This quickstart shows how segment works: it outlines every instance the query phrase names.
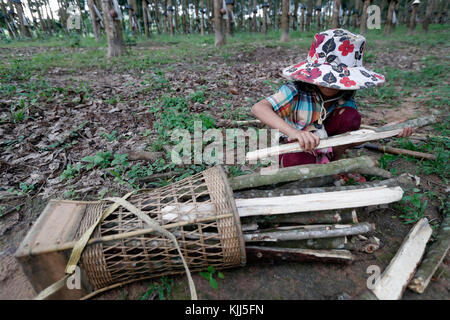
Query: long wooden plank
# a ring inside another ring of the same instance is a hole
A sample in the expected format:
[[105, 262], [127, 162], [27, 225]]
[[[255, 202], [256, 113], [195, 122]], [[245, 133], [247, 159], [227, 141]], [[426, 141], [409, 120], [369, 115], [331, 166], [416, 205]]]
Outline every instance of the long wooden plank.
[[423, 218], [413, 227], [405, 238], [400, 248], [373, 288], [372, 291], [379, 300], [400, 300], [405, 289], [413, 275], [424, 253], [426, 244], [432, 234], [432, 230], [426, 218]]
[[[361, 129], [362, 130], [352, 131], [344, 134], [333, 136], [329, 138], [321, 140], [319, 144], [315, 149], [319, 149], [344, 145], [355, 143], [365, 142], [382, 139], [398, 135], [404, 129], [400, 129], [378, 132], [373, 130]], [[281, 154], [304, 151], [304, 150], [297, 141], [293, 143], [290, 143], [253, 151], [247, 153], [246, 158], [247, 161], [252, 161], [280, 155]]]
[[[352, 208], [391, 203], [400, 200], [403, 195], [403, 191], [401, 187], [391, 187], [381, 186], [371, 188], [310, 194], [264, 198], [240, 199], [235, 200], [240, 217], [244, 217], [262, 215], [269, 215], [326, 210]], [[161, 210], [163, 219], [169, 222], [176, 219], [186, 220], [190, 220], [202, 217], [204, 215], [210, 215], [215, 209], [212, 204], [199, 204], [195, 207], [192, 203], [182, 205], [168, 205]]]

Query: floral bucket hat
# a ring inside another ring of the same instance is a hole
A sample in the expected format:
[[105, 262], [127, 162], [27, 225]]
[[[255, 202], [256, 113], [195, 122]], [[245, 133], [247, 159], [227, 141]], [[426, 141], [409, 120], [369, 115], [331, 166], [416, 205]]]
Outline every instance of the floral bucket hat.
[[326, 87], [342, 90], [353, 90], [374, 87], [385, 83], [385, 77], [370, 70], [363, 67], [362, 61], [365, 49], [366, 39], [361, 35], [354, 34], [344, 29], [333, 29], [316, 34], [312, 44], [306, 61], [293, 65], [283, 69], [283, 76], [291, 80], [306, 82]]

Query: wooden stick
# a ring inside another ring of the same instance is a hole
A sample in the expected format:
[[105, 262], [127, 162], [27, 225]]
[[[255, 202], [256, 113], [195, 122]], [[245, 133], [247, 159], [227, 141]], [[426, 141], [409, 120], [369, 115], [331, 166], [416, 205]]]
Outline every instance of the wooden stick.
[[375, 285], [373, 289], [371, 289], [378, 299], [383, 300], [400, 300], [405, 289], [423, 255], [426, 245], [432, 233], [432, 230], [428, 223], [427, 219], [423, 218], [412, 228], [404, 240], [400, 248], [392, 260]]
[[381, 177], [387, 179], [393, 178], [392, 177], [392, 173], [384, 169], [376, 167], [368, 167], [366, 168], [361, 168], [358, 170], [360, 174], [367, 175], [369, 175]]
[[420, 152], [404, 149], [391, 147], [387, 146], [383, 146], [375, 144], [366, 143], [364, 146], [365, 148], [375, 150], [386, 153], [401, 155], [406, 155], [417, 158], [422, 159], [432, 160], [436, 160], [436, 156], [432, 154]]
[[[435, 116], [429, 116], [406, 121], [393, 125], [387, 125], [373, 130], [365, 129], [349, 132], [339, 135], [332, 136], [326, 139], [321, 140], [316, 149], [320, 149], [325, 148], [356, 143], [378, 140], [398, 135], [406, 127], [419, 127], [428, 125], [435, 122]], [[269, 148], [257, 150], [247, 153], [246, 159], [249, 161], [261, 159], [287, 153], [304, 151], [300, 146], [298, 142], [280, 145]]]
[[278, 224], [301, 224], [305, 225], [314, 224], [337, 224], [358, 223], [357, 215], [355, 209], [345, 209], [341, 210], [333, 210], [310, 212], [287, 214], [283, 215], [265, 216], [260, 216], [242, 217], [241, 220], [245, 224], [256, 223], [263, 225]]
[[[319, 144], [315, 149], [319, 149], [344, 145], [369, 141], [382, 139], [395, 136], [402, 132], [402, 129], [396, 129], [394, 130], [377, 132], [373, 130], [363, 129], [362, 130], [352, 131], [344, 134], [332, 136], [326, 139], [321, 140]], [[272, 147], [253, 151], [247, 153], [246, 158], [247, 161], [253, 161], [270, 157], [277, 156], [281, 154], [304, 151], [297, 142], [279, 145]]]
[[310, 261], [339, 262], [350, 262], [354, 260], [353, 255], [348, 250], [315, 250], [305, 249], [283, 248], [262, 247], [252, 246], [248, 246], [246, 249], [247, 260], [250, 261], [273, 260], [293, 261], [297, 262]]
[[384, 131], [388, 131], [398, 129], [403, 129], [406, 127], [422, 127], [436, 122], [436, 118], [432, 115], [431, 116], [427, 116], [419, 118], [413, 119], [399, 123], [391, 125], [388, 124], [378, 128], [374, 131], [380, 132]]
[[408, 288], [418, 293], [423, 293], [427, 287], [432, 277], [447, 254], [449, 250], [450, 244], [450, 215], [448, 213], [441, 224], [440, 229], [436, 237], [436, 241], [431, 245], [429, 249], [425, 254], [424, 259], [418, 269], [412, 280], [409, 285]]
[[405, 173], [396, 177], [383, 180], [364, 182], [357, 185], [351, 185], [327, 187], [299, 188], [289, 188], [291, 189], [280, 188], [267, 190], [251, 189], [233, 192], [236, 199], [243, 198], [272, 197], [304, 194], [308, 194], [324, 192], [344, 191], [381, 186], [386, 186], [390, 187], [401, 186], [404, 190], [415, 186], [415, 184], [408, 175]]
[[355, 225], [345, 226], [336, 225], [326, 226], [321, 226], [305, 228], [301, 228], [292, 230], [278, 231], [270, 232], [248, 233], [244, 234], [244, 238], [245, 242], [274, 241], [285, 241], [294, 240], [311, 239], [324, 238], [339, 237], [351, 235], [367, 233], [375, 229], [374, 225], [367, 223], [360, 223]]
[[234, 191], [239, 190], [293, 181], [304, 180], [319, 177], [332, 175], [345, 172], [351, 172], [361, 168], [373, 167], [377, 164], [375, 160], [367, 156], [364, 156], [355, 158], [344, 159], [320, 165], [316, 164], [312, 164], [295, 166], [274, 170], [273, 174], [263, 174], [260, 172], [234, 177], [229, 179], [230, 186]]

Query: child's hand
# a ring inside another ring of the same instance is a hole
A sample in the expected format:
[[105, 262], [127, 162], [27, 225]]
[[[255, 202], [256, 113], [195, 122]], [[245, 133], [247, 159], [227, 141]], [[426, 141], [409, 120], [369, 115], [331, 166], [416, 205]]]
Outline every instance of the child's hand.
[[320, 138], [316, 135], [308, 131], [295, 130], [290, 136], [289, 134], [289, 141], [293, 141], [297, 140], [299, 143], [302, 149], [306, 151], [311, 151], [316, 148], [319, 144], [320, 142]]
[[411, 136], [411, 135], [413, 131], [412, 127], [405, 127], [402, 132], [397, 135], [399, 137], [406, 137]]

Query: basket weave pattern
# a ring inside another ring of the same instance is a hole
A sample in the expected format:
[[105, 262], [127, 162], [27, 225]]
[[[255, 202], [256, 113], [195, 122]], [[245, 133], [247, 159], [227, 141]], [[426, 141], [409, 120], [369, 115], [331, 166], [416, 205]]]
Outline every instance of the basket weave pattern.
[[[238, 215], [231, 190], [221, 167], [214, 167], [195, 175], [161, 188], [143, 191], [131, 196], [128, 201], [162, 226], [201, 219], [207, 221], [172, 227], [167, 230], [175, 235], [191, 272], [204, 270], [211, 265], [216, 269], [223, 269], [245, 264], [245, 249]], [[96, 290], [114, 284], [185, 272], [181, 259], [173, 243], [165, 236], [153, 232], [142, 235], [90, 245], [85, 248], [81, 260], [81, 266]], [[120, 207], [98, 225], [91, 237], [96, 238], [120, 234], [149, 227], [135, 215], [124, 208]], [[85, 215], [76, 236], [80, 237], [111, 203], [107, 201], [88, 205]], [[206, 212], [204, 208], [211, 208]], [[216, 217], [226, 215], [227, 217]]]

